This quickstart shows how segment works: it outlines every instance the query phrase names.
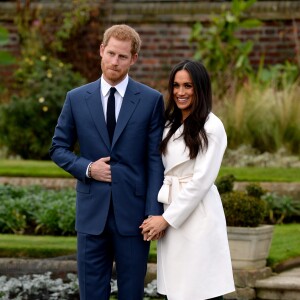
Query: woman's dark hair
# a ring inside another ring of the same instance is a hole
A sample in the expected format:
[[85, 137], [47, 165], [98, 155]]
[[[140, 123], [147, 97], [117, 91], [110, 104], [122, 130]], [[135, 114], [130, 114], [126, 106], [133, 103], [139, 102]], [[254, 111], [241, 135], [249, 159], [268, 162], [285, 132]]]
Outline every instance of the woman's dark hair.
[[169, 97], [167, 102], [165, 114], [166, 122], [166, 126], [170, 128], [167, 135], [162, 141], [160, 145], [160, 151], [164, 154], [166, 153], [167, 145], [171, 137], [182, 124], [182, 115], [181, 111], [177, 106], [174, 99], [173, 88], [175, 75], [178, 71], [185, 70], [189, 73], [193, 84], [194, 96], [190, 115], [184, 120], [184, 129], [182, 134], [186, 145], [189, 149], [189, 155], [191, 159], [195, 158], [199, 152], [207, 149], [208, 145], [208, 141], [207, 134], [204, 128], [205, 123], [212, 108], [212, 94], [210, 78], [206, 69], [201, 62], [189, 60], [185, 60], [174, 66], [170, 74], [168, 87]]

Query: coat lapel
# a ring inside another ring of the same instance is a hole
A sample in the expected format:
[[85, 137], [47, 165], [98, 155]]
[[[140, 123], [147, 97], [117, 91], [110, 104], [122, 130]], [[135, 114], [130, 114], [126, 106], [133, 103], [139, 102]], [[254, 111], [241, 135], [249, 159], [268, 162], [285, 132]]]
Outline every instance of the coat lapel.
[[[190, 160], [189, 154], [189, 150], [186, 146], [182, 136], [181, 135], [183, 130], [183, 126], [180, 126], [174, 134], [170, 139], [168, 143], [167, 155], [163, 157], [165, 168], [165, 174], [169, 173], [172, 169], [181, 164], [189, 160]], [[164, 138], [169, 130], [169, 128], [166, 128], [164, 132]]]
[[138, 88], [138, 86], [133, 80], [129, 78], [128, 86], [127, 87], [123, 100], [121, 108], [116, 125], [116, 126], [112, 143], [112, 149], [120, 136], [125, 127], [127, 123], [137, 106], [140, 100], [140, 92]]
[[109, 149], [110, 147], [110, 143], [105, 120], [103, 110], [100, 92], [100, 79], [95, 82], [88, 91], [87, 89], [86, 100], [86, 102], [93, 120], [98, 131], [104, 142]]

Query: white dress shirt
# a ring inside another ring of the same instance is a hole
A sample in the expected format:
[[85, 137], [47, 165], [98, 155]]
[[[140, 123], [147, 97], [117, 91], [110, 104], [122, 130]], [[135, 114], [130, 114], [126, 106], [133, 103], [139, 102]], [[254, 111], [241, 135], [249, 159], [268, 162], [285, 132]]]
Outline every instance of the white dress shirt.
[[[121, 107], [129, 79], [127, 74], [126, 77], [119, 83], [115, 86], [116, 90], [115, 94], [115, 113], [116, 121], [117, 121]], [[106, 121], [106, 116], [108, 97], [109, 97], [111, 85], [105, 81], [105, 80], [102, 75], [101, 78], [101, 98], [105, 119]]]
[[[119, 83], [115, 86], [116, 90], [115, 95], [115, 116], [117, 122], [123, 100], [125, 94], [129, 79], [127, 74], [125, 78]], [[111, 85], [105, 81], [105, 80], [102, 75], [100, 81], [100, 91], [103, 110], [104, 116], [106, 121], [107, 104], [110, 91]], [[86, 170], [86, 176], [89, 177], [88, 172], [88, 170], [92, 162], [90, 162]]]

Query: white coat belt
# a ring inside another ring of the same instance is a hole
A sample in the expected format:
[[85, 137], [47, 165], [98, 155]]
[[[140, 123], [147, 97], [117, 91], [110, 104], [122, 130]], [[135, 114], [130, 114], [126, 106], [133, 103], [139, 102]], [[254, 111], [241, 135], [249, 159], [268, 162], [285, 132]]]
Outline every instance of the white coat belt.
[[[164, 203], [165, 204], [169, 204], [171, 203], [171, 199], [177, 195], [180, 191], [180, 184], [189, 182], [192, 178], [192, 175], [183, 176], [183, 177], [174, 176], [167, 175], [164, 179], [163, 184], [158, 194], [158, 202]], [[171, 196], [170, 194], [171, 191]]]

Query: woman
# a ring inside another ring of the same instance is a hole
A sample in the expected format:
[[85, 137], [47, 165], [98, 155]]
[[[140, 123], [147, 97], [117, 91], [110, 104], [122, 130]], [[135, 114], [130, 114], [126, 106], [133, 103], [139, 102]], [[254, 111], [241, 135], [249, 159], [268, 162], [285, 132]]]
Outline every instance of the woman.
[[165, 171], [165, 179], [158, 196], [158, 201], [164, 203], [164, 212], [162, 216], [151, 216], [141, 226], [145, 239], [152, 240], [162, 236], [162, 232], [166, 229], [165, 236], [158, 241], [157, 250], [157, 278], [158, 292], [167, 296], [167, 300], [184, 300], [223, 299], [222, 295], [235, 291], [227, 235], [225, 217], [220, 197], [214, 182], [217, 177], [227, 142], [226, 134], [222, 123], [219, 118], [211, 112], [212, 102], [211, 82], [205, 67], [199, 62], [185, 60], [174, 67], [169, 77], [169, 97], [166, 109], [166, 125], [160, 149], [162, 154]]

